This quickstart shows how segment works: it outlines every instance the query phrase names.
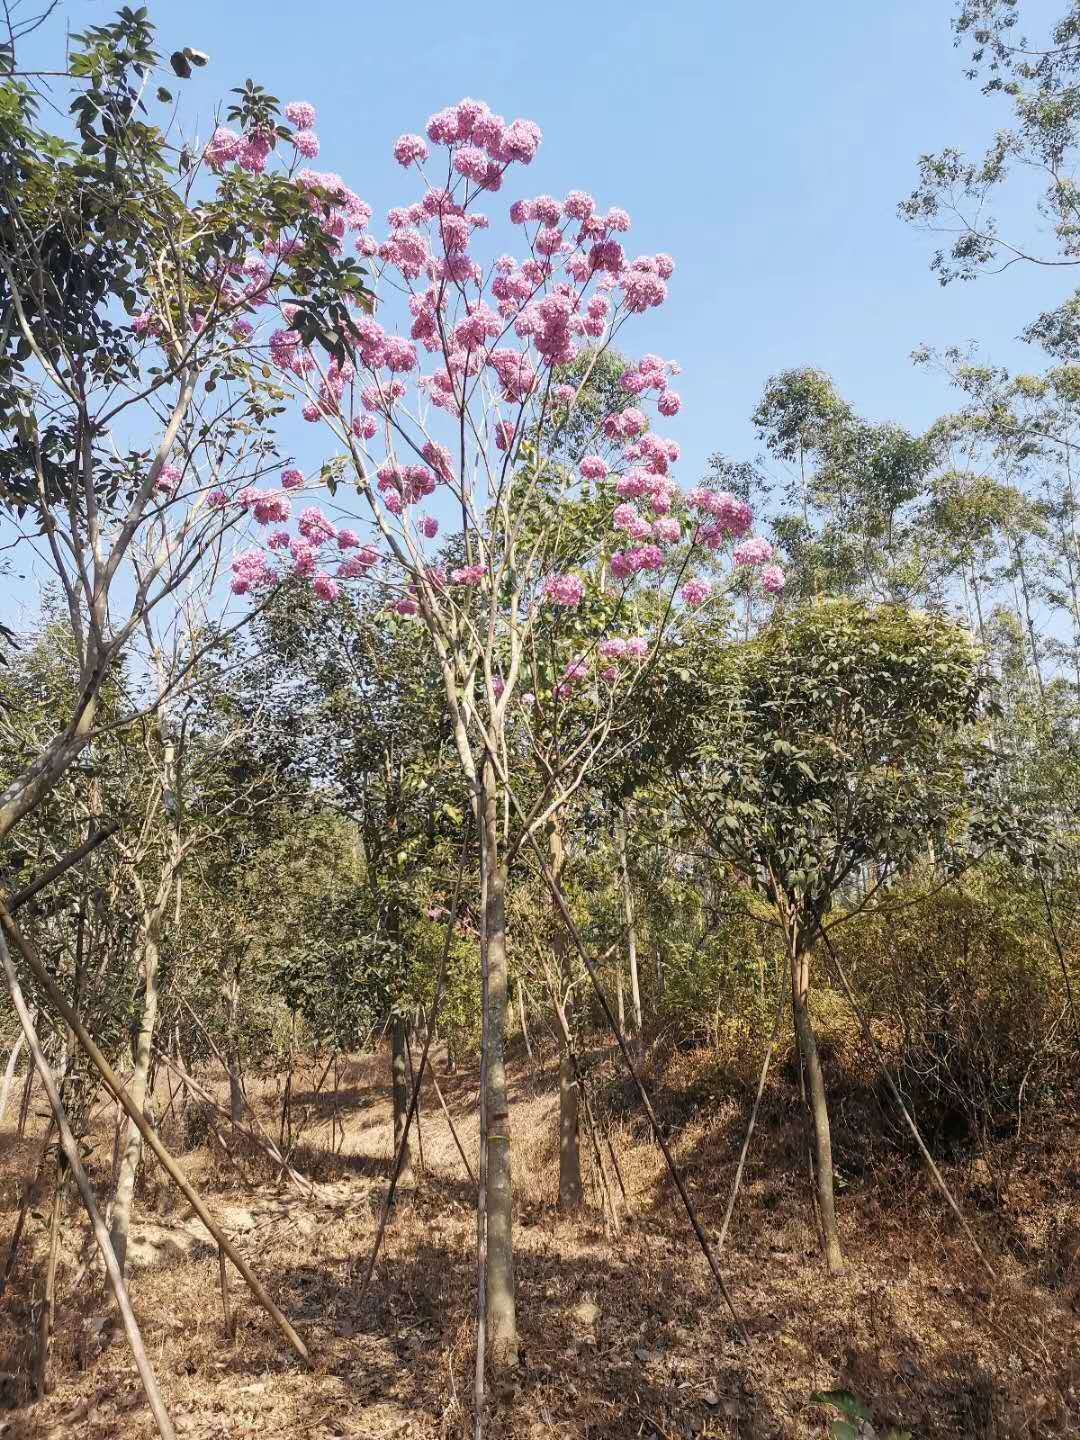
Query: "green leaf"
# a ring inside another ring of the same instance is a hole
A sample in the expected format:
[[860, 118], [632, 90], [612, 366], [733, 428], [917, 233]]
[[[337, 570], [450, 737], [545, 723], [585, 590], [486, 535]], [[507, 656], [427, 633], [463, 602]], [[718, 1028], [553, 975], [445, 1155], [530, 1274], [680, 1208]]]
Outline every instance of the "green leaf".
[[829, 1434], [832, 1440], [860, 1440], [860, 1433], [857, 1425], [847, 1420], [835, 1420], [829, 1423]]
[[163, 86], [158, 86], [156, 93], [157, 99], [163, 103], [170, 103], [173, 97], [170, 91]]
[[170, 57], [170, 64], [174, 72], [178, 77], [186, 79], [191, 77], [192, 73], [191, 65], [188, 59], [182, 51], [175, 51]]
[[839, 1410], [846, 1415], [869, 1422], [872, 1418], [872, 1412], [852, 1392], [845, 1390], [832, 1390], [823, 1392], [817, 1391], [810, 1396], [811, 1403], [826, 1405]]

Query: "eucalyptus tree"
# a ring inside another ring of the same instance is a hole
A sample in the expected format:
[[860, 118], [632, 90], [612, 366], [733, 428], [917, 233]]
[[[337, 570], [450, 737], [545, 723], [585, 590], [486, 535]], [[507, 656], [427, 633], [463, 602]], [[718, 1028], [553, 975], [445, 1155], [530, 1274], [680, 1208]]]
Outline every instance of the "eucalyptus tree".
[[842, 398], [828, 374], [809, 366], [782, 371], [768, 380], [752, 419], [777, 475], [771, 480], [757, 467], [745, 476], [751, 499], [758, 504], [758, 491], [772, 492], [770, 523], [788, 562], [788, 594], [801, 597], [844, 594], [879, 600], [925, 598], [931, 587], [921, 516], [941, 453], [935, 431], [915, 435], [897, 424], [866, 421]]
[[[945, 237], [930, 261], [942, 284], [999, 273], [1019, 263], [1068, 272], [1080, 262], [1080, 193], [1073, 178], [1080, 148], [1080, 7], [1075, 0], [1065, 0], [1056, 19], [1019, 0], [957, 0], [953, 28], [957, 46], [969, 47], [968, 79], [980, 81], [983, 96], [1012, 112], [1005, 126], [987, 107], [993, 137], [983, 152], [970, 157], [953, 145], [919, 157], [917, 187], [899, 207], [902, 218]], [[1078, 311], [1075, 297], [1041, 315], [1025, 332], [1060, 356], [1077, 356]], [[1027, 222], [1011, 220], [1003, 229], [995, 204], [1010, 188], [1023, 194], [1024, 181], [1034, 175], [1039, 187]]]

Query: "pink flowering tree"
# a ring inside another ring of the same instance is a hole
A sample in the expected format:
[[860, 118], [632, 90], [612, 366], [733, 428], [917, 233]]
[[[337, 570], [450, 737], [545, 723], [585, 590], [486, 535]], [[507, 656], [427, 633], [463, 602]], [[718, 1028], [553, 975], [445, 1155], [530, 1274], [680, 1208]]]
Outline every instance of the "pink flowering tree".
[[[495, 198], [511, 174], [534, 159], [542, 134], [530, 120], [504, 121], [481, 102], [466, 100], [431, 117], [424, 135], [401, 135], [393, 154], [414, 182], [413, 199], [389, 212], [381, 239], [371, 232], [373, 212], [335, 175], [299, 169], [293, 183], [328, 234], [343, 248], [349, 236], [374, 275], [375, 307], [311, 322], [311, 306], [280, 305], [282, 323], [266, 338], [270, 358], [307, 419], [327, 432], [332, 447], [314, 473], [287, 468], [277, 489], [239, 490], [228, 500], [265, 528], [265, 541], [233, 560], [233, 591], [260, 595], [285, 579], [308, 579], [318, 597], [331, 603], [345, 584], [378, 589], [391, 616], [423, 627], [442, 678], [453, 737], [481, 844], [484, 911], [483, 1181], [486, 1319], [493, 1361], [505, 1365], [516, 1359], [508, 1102], [503, 1052], [507, 988], [505, 901], [509, 861], [551, 823], [617, 734], [626, 697], [646, 677], [671, 614], [706, 605], [717, 590], [718, 557], [735, 544], [734, 563], [757, 567], [767, 588], [783, 586], [766, 542], [749, 538], [750, 508], [731, 495], [702, 490], [683, 493], [673, 475], [680, 447], [653, 427], [680, 411], [674, 364], [649, 353], [622, 366], [614, 402], [597, 406], [594, 377], [630, 325], [666, 300], [674, 263], [666, 254], [631, 256], [624, 246], [631, 219], [580, 190], [504, 203]], [[544, 782], [524, 801], [511, 764], [522, 735], [544, 750]], [[250, 133], [214, 137], [214, 163], [242, 165]], [[315, 113], [297, 104], [285, 112], [310, 133]], [[305, 493], [325, 486], [334, 506], [305, 502]], [[273, 255], [289, 259], [291, 240], [278, 238]]]

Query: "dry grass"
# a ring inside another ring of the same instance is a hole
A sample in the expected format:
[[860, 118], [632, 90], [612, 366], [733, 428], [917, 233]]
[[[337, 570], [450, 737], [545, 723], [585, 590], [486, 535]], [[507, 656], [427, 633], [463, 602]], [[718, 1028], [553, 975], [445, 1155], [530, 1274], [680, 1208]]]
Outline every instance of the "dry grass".
[[[782, 1065], [770, 1087], [724, 1263], [750, 1340], [738, 1341], [626, 1088], [598, 1063], [593, 1090], [608, 1117], [634, 1216], [617, 1239], [606, 1234], [598, 1208], [574, 1222], [556, 1213], [556, 1085], [550, 1054], [543, 1076], [519, 1056], [512, 1066], [521, 1366], [495, 1390], [489, 1432], [494, 1437], [799, 1437], [825, 1434], [827, 1413], [808, 1399], [815, 1389], [849, 1387], [867, 1400], [879, 1421], [902, 1425], [919, 1437], [1063, 1437], [1080, 1433], [1080, 1344], [1075, 1247], [1080, 1233], [1080, 1164], [1075, 1131], [1057, 1122], [1025, 1141], [1002, 1194], [969, 1159], [948, 1172], [996, 1256], [1001, 1279], [992, 1288], [920, 1170], [887, 1143], [866, 1146], [867, 1096], [839, 1089], [835, 1103], [846, 1274], [828, 1283], [817, 1254], [795, 1088]], [[151, 1172], [140, 1194], [142, 1234], [158, 1241], [156, 1263], [133, 1273], [132, 1292], [150, 1354], [180, 1432], [190, 1437], [458, 1437], [471, 1433], [475, 1224], [470, 1186], [433, 1092], [425, 1094], [422, 1127], [426, 1172], [392, 1219], [374, 1283], [362, 1308], [355, 1297], [385, 1184], [391, 1143], [385, 1061], [380, 1057], [343, 1066], [338, 1093], [310, 1099], [311, 1078], [297, 1077], [295, 1119], [309, 1115], [294, 1162], [321, 1185], [316, 1201], [280, 1186], [263, 1158], [246, 1150], [242, 1162], [255, 1191], [207, 1144], [185, 1155], [184, 1164], [317, 1355], [314, 1372], [303, 1371], [234, 1276], [235, 1340], [224, 1333], [215, 1254], [185, 1227], [185, 1213]], [[53, 1394], [26, 1406], [29, 1304], [42, 1275], [43, 1225], [33, 1221], [0, 1310], [0, 1364], [10, 1405], [4, 1437], [135, 1440], [155, 1433], [122, 1338], [103, 1345], [95, 1321], [108, 1314], [97, 1270], [71, 1289], [86, 1230], [70, 1205], [60, 1275]], [[670, 1055], [651, 1075], [659, 1109], [711, 1233], [719, 1226], [748, 1108], [745, 1078], [698, 1052]], [[5, 1254], [21, 1186], [36, 1164], [39, 1140], [17, 1143], [11, 1130], [0, 1136], [0, 1231]], [[469, 1155], [476, 1154], [475, 1074], [445, 1075], [438, 1075]], [[276, 1134], [280, 1080], [253, 1087], [259, 1114]], [[98, 1183], [106, 1181], [112, 1134], [101, 1117], [92, 1164]], [[339, 1154], [329, 1154], [330, 1115], [336, 1105], [346, 1127]]]

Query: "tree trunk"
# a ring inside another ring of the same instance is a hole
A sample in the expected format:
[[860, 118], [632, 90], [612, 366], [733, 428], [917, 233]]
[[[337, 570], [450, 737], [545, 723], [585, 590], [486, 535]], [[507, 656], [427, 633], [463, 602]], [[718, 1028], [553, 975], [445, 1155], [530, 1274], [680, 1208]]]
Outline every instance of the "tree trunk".
[[[391, 1061], [393, 1112], [394, 1152], [395, 1155], [404, 1130], [410, 1099], [407, 1047], [407, 1022], [405, 1018], [394, 1016], [391, 1028]], [[397, 1188], [410, 1190], [416, 1187], [412, 1161], [411, 1144], [406, 1143], [400, 1167]]]
[[488, 1028], [488, 1052], [486, 1061], [487, 1162], [486, 1189], [487, 1231], [486, 1272], [486, 1325], [492, 1365], [498, 1372], [516, 1365], [518, 1357], [512, 1229], [512, 1183], [509, 1116], [505, 1061], [505, 1033], [508, 993], [508, 971], [505, 912], [506, 866], [500, 850], [497, 798], [490, 767], [484, 784], [484, 861], [487, 883], [487, 900], [485, 920], [488, 962], [487, 1020]]
[[[559, 1087], [559, 1186], [558, 1207], [564, 1214], [579, 1211], [584, 1204], [580, 1151], [580, 1114], [579, 1095], [570, 1028], [570, 1001], [568, 997], [568, 939], [559, 912], [553, 901], [553, 934], [554, 982], [557, 987], [558, 1024], [560, 1041]], [[566, 859], [561, 823], [557, 815], [548, 826], [550, 869], [557, 883], [561, 885]]]
[[[0, 1124], [2, 1124], [5, 1115], [11, 1087], [13, 1082], [18, 1059], [26, 1037], [20, 1032], [16, 1039], [8, 1058], [0, 1091]], [[36, 1012], [31, 1012], [33, 1020]]]
[[242, 1122], [247, 1109], [242, 1082], [239, 1049], [239, 1022], [240, 976], [242, 957], [238, 957], [235, 963], [229, 989], [229, 1016], [227, 1061], [230, 1103], [230, 1118], [234, 1124]]
[[564, 1039], [560, 1057], [559, 1078], [560, 1108], [559, 1115], [560, 1133], [559, 1199], [558, 1205], [561, 1212], [574, 1212], [579, 1210], [585, 1205], [581, 1171], [579, 1133], [579, 1092], [574, 1061]]
[[800, 1051], [808, 1080], [809, 1102], [813, 1123], [816, 1188], [824, 1239], [825, 1256], [828, 1272], [836, 1274], [844, 1269], [835, 1211], [834, 1186], [830, 1125], [823, 1076], [809, 1008], [809, 958], [798, 936], [789, 938], [791, 969], [793, 1018]]
[[[520, 1026], [529, 1060], [532, 1061], [534, 1057], [526, 1020], [524, 985], [519, 979], [517, 986], [517, 994]], [[0, 1111], [0, 1119], [2, 1119], [2, 1111]]]
[[[127, 1090], [140, 1112], [146, 1112], [147, 1086], [158, 1007], [159, 928], [160, 912], [156, 906], [146, 920], [143, 935], [143, 970], [144, 992], [141, 1019], [133, 1045], [134, 1072]], [[110, 1236], [121, 1276], [126, 1274], [126, 1257], [135, 1182], [142, 1149], [142, 1136], [130, 1116], [126, 1125], [111, 1218]]]

